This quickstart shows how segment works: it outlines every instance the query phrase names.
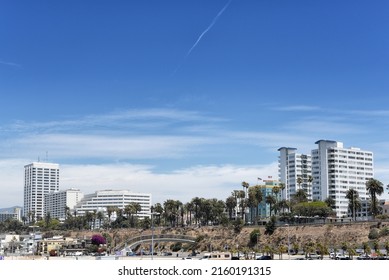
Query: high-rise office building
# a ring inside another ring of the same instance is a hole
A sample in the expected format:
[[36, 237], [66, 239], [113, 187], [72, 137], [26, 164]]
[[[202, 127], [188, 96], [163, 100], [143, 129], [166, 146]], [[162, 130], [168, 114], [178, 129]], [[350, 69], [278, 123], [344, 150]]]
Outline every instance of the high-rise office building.
[[29, 164], [24, 167], [25, 171], [24, 178], [24, 205], [23, 214], [27, 219], [28, 221], [35, 220], [39, 219], [44, 217], [44, 196], [49, 193], [59, 190], [59, 165], [54, 163], [38, 162], [34, 162]]

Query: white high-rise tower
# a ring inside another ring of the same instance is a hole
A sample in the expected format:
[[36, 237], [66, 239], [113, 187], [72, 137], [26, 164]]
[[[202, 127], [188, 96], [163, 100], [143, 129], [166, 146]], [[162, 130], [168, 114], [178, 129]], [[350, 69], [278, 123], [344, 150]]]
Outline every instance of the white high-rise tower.
[[279, 180], [285, 187], [280, 196], [284, 199], [289, 200], [296, 194], [297, 190], [302, 189], [306, 192], [308, 200], [312, 200], [312, 195], [311, 168], [311, 155], [302, 154], [298, 153], [296, 148], [282, 147], [277, 150], [280, 152], [279, 161]]
[[59, 165], [54, 163], [34, 162], [25, 166], [24, 185], [24, 205], [23, 214], [29, 221], [38, 219], [44, 217], [44, 196], [50, 192], [59, 191]]
[[[313, 187], [313, 199], [325, 201], [328, 198], [332, 198], [335, 202], [335, 211], [337, 217], [348, 217], [348, 207], [349, 201], [345, 197], [348, 190], [353, 189], [357, 191], [361, 200], [362, 204], [366, 205], [369, 199], [368, 193], [366, 189], [366, 181], [374, 176], [373, 157], [373, 153], [369, 151], [364, 151], [359, 148], [344, 148], [342, 142], [326, 140], [320, 140], [315, 143], [319, 147], [312, 151], [312, 165]], [[367, 217], [367, 208], [357, 213], [359, 217]]]

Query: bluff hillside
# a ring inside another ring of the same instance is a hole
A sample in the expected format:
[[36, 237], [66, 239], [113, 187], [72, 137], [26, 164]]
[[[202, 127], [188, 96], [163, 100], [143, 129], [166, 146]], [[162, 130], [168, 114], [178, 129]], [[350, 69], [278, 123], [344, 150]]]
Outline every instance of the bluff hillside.
[[[389, 222], [363, 222], [365, 223], [348, 224], [301, 225], [279, 226], [272, 235], [265, 235], [265, 229], [263, 226], [259, 227], [243, 227], [238, 233], [234, 228], [218, 227], [180, 227], [167, 229], [165, 228], [155, 228], [154, 234], [174, 234], [185, 235], [197, 238], [197, 250], [218, 250], [223, 251], [226, 247], [230, 250], [249, 250], [250, 248], [256, 248], [255, 244], [250, 243], [250, 233], [255, 229], [259, 229], [258, 247], [270, 246], [276, 248], [280, 245], [284, 245], [288, 244], [288, 233], [289, 235], [290, 244], [297, 244], [299, 248], [303, 248], [305, 244], [310, 243], [325, 245], [330, 248], [335, 247], [339, 248], [344, 243], [350, 246], [354, 246], [361, 247], [362, 243], [367, 242], [371, 244], [375, 240], [377, 240], [382, 248], [384, 243], [389, 241], [389, 235], [376, 235], [377, 239], [370, 239], [372, 231], [379, 233], [389, 232]], [[96, 233], [105, 234], [109, 234], [116, 244], [124, 244], [125, 241], [132, 237], [151, 234], [151, 230], [129, 229], [123, 229], [119, 230], [93, 232], [89, 231], [83, 232], [73, 232], [71, 236], [81, 238], [90, 236]]]

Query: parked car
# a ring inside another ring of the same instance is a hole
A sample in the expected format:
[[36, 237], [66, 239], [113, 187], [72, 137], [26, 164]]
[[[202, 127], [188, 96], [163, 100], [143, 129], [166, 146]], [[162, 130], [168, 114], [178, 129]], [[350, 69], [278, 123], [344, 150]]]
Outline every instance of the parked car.
[[335, 259], [337, 260], [341, 259], [343, 260], [347, 258], [344, 254], [340, 253], [336, 253], [336, 254], [332, 252], [330, 253], [330, 257], [331, 259]]
[[308, 260], [315, 260], [322, 259], [322, 256], [317, 254], [308, 254], [307, 257]]
[[338, 254], [335, 259], [338, 260], [349, 260], [350, 258], [349, 257], [342, 254]]
[[257, 257], [256, 260], [272, 260], [272, 257], [268, 255], [262, 255], [264, 256]]
[[365, 254], [362, 254], [356, 258], [359, 260], [370, 260], [370, 256], [369, 256]]

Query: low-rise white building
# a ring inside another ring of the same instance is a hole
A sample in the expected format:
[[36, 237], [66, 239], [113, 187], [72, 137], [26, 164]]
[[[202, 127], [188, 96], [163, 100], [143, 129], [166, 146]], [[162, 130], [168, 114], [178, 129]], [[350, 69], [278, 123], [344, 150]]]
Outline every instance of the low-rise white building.
[[45, 207], [44, 208], [44, 213], [45, 215], [49, 213], [51, 218], [55, 218], [61, 220], [66, 220], [67, 211], [72, 211], [77, 204], [81, 201], [84, 196], [84, 194], [78, 189], [71, 188], [66, 190], [61, 191], [51, 192], [45, 195], [44, 202]]
[[151, 213], [152, 198], [151, 194], [145, 193], [138, 193], [132, 192], [128, 190], [101, 190], [94, 193], [85, 195], [84, 197], [74, 208], [77, 216], [84, 215], [88, 212], [99, 212], [103, 211], [106, 215], [107, 211], [107, 207], [117, 207], [120, 209], [124, 210], [126, 206], [132, 203], [137, 203], [141, 206], [141, 210], [135, 215], [141, 218], [150, 217]]
[[0, 222], [3, 222], [9, 219], [14, 219], [19, 221], [23, 220], [21, 219], [22, 209], [23, 208], [18, 207], [14, 207], [11, 211], [6, 211], [0, 212]]

